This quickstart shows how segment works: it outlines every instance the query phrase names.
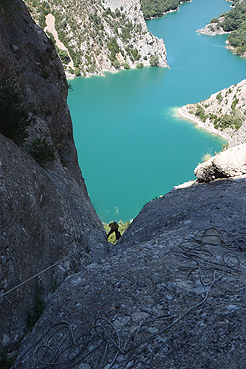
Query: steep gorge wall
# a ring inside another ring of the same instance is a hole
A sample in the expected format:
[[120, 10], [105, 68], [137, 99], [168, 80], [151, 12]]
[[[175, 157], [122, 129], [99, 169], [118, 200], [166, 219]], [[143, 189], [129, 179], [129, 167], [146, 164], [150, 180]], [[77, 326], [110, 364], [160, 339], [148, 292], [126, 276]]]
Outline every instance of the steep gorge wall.
[[48, 18], [44, 18], [51, 13], [55, 18], [55, 25], [60, 41], [62, 41], [67, 49], [72, 60], [74, 68], [70, 68], [65, 62], [64, 65], [67, 73], [86, 76], [96, 74], [103, 74], [108, 71], [115, 72], [120, 69], [125, 69], [145, 66], [156, 65], [167, 68], [166, 51], [163, 40], [154, 36], [148, 31], [141, 8], [140, 1], [126, 0], [104, 0], [88, 1], [83, 0], [79, 2], [74, 0], [46, 1], [37, 1], [34, 7], [32, 0], [25, 0], [34, 18], [44, 29]]
[[[48, 293], [53, 291], [68, 275], [78, 272], [85, 265], [102, 258], [106, 252], [106, 234], [91, 204], [78, 164], [76, 149], [74, 145], [71, 119], [66, 100], [68, 87], [63, 69], [54, 47], [45, 34], [33, 21], [23, 2], [19, 0], [3, 0], [0, 4], [0, 69], [1, 105], [7, 98], [1, 91], [4, 86], [18, 91], [22, 106], [32, 119], [27, 129], [27, 139], [18, 145], [10, 139], [0, 134], [0, 201], [1, 205], [0, 216], [0, 243], [1, 247], [0, 262], [0, 340], [1, 354], [15, 345], [25, 333], [27, 326], [27, 313], [34, 314], [35, 301], [40, 294], [45, 299]], [[45, 142], [53, 151], [54, 157], [43, 167], [29, 155], [33, 142]], [[56, 263], [62, 260], [58, 265], [21, 286], [9, 294], [8, 291], [40, 272]], [[2, 128], [2, 119], [7, 117], [1, 109], [1, 130]], [[11, 115], [11, 107], [7, 114]]]
[[[183, 188], [176, 188], [161, 198], [152, 201], [145, 206], [110, 252], [109, 257], [99, 263], [93, 263], [74, 276], [66, 280], [54, 294], [42, 316], [35, 327], [24, 339], [14, 369], [36, 368], [40, 369], [44, 367], [40, 361], [40, 352], [44, 354], [42, 359], [48, 369], [55, 362], [60, 369], [70, 368], [75, 369], [109, 368], [116, 369], [174, 369], [187, 368], [234, 369], [243, 368], [246, 359], [245, 340], [245, 330], [246, 316], [245, 310], [246, 240], [246, 179], [245, 175], [240, 177], [213, 181], [207, 184], [192, 183]], [[60, 347], [57, 342], [64, 343]]]

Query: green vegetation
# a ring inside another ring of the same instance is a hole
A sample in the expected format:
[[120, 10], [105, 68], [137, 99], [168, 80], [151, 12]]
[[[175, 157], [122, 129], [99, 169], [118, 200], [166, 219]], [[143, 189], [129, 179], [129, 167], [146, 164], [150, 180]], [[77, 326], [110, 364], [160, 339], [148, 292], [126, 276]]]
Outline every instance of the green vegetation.
[[143, 63], [138, 63], [136, 66], [136, 68], [140, 69], [143, 68], [144, 64], [143, 66]]
[[112, 64], [117, 61], [116, 54], [120, 52], [120, 49], [118, 44], [116, 40], [116, 38], [111, 38], [108, 42], [107, 44], [108, 48], [108, 49], [110, 52], [110, 54], [109, 59], [110, 59]]
[[67, 51], [65, 50], [60, 50], [58, 51], [58, 55], [59, 55], [61, 60], [64, 64], [68, 64], [70, 61], [70, 59]]
[[235, 110], [237, 103], [238, 105], [239, 99], [235, 97], [231, 105], [231, 109], [234, 110]]
[[27, 128], [30, 124], [32, 120], [30, 117], [28, 112], [24, 105], [23, 99], [20, 93], [17, 88], [13, 83], [1, 80], [0, 83], [0, 118], [1, 116], [0, 125], [0, 133], [13, 141], [18, 144], [22, 143], [28, 135], [27, 132]]
[[[213, 122], [215, 128], [223, 130], [223, 129], [230, 128], [237, 130], [240, 128], [243, 122], [243, 118], [239, 112], [238, 112], [234, 109], [233, 108], [231, 114], [218, 115], [210, 113], [209, 115], [209, 119]], [[233, 101], [237, 101], [237, 98], [236, 100]]]
[[[36, 22], [44, 29], [46, 25], [46, 21], [45, 17], [50, 13], [55, 17], [55, 28], [58, 34], [58, 38], [64, 45], [68, 52], [61, 50], [57, 50], [63, 64], [65, 70], [78, 76], [83, 76], [100, 71], [104, 64], [103, 61], [105, 57], [110, 60], [112, 66], [117, 69], [124, 67], [126, 69], [130, 68], [132, 64], [138, 68], [142, 68], [141, 57], [143, 56], [140, 48], [136, 48], [135, 44], [140, 37], [147, 32], [138, 21], [130, 19], [124, 11], [124, 7], [121, 6], [113, 11], [109, 8], [105, 7], [105, 3], [101, 0], [97, 1], [93, 0], [70, 1], [68, 6], [67, 1], [55, 0], [24, 0]], [[150, 16], [159, 16], [167, 10], [176, 9], [182, 0], [143, 0], [144, 8], [149, 7], [154, 8], [154, 13]], [[159, 65], [159, 61], [157, 56], [152, 56], [150, 61], [153, 66]], [[44, 66], [41, 70], [42, 76], [49, 81], [49, 76], [47, 71]], [[51, 43], [57, 47], [56, 43], [52, 34], [48, 33]], [[68, 66], [70, 59], [73, 61], [73, 68]], [[149, 60], [149, 56], [145, 56], [144, 60]], [[79, 15], [80, 22], [75, 21]], [[105, 32], [106, 29], [111, 32]]]
[[157, 55], [151, 55], [150, 58], [150, 65], [153, 66], [158, 66], [159, 63], [159, 59]]
[[130, 67], [128, 63], [124, 63], [123, 65], [124, 69], [130, 69]]
[[216, 96], [216, 97], [220, 104], [222, 102], [223, 98], [221, 92], [219, 92]]
[[[126, 230], [128, 228], [130, 224], [130, 222], [126, 222], [124, 223], [121, 221], [119, 221], [119, 231], [121, 234], [122, 235]], [[116, 244], [117, 240], [116, 241], [115, 233], [114, 233], [112, 234], [111, 234], [108, 240], [110, 242], [113, 244]], [[110, 230], [111, 229], [108, 224], [104, 223], [103, 224], [104, 228], [107, 234]]]
[[204, 108], [200, 105], [198, 103], [197, 108], [195, 114], [195, 116], [197, 116], [204, 122], [206, 121], [207, 117], [205, 114], [205, 112]]
[[53, 146], [48, 143], [45, 139], [38, 138], [32, 143], [30, 148], [29, 151], [30, 154], [38, 164], [45, 168], [48, 163], [54, 161], [55, 159], [55, 151]]
[[4, 357], [1, 361], [0, 359], [0, 368], [3, 369], [10, 369], [14, 363], [17, 357], [17, 353], [12, 356], [8, 357], [9, 356]]
[[[231, 32], [228, 38], [229, 44], [233, 46], [236, 50], [237, 54], [241, 54], [246, 52], [246, 1], [242, 1], [239, 5], [238, 0], [234, 0], [233, 3], [234, 7], [227, 13], [223, 13], [220, 17], [224, 16], [224, 20], [220, 22], [220, 26], [222, 27], [225, 32]], [[217, 18], [215, 18], [210, 21], [213, 22], [217, 22], [220, 20]]]
[[228, 128], [232, 128], [237, 130], [241, 127], [242, 123], [242, 118], [238, 115], [234, 113], [230, 114], [226, 114], [221, 117], [215, 124], [214, 122], [214, 126], [217, 130], [219, 128], [223, 130], [224, 129]]
[[169, 11], [172, 10], [176, 10], [181, 3], [189, 1], [190, 0], [140, 0], [141, 6], [144, 16], [146, 20], [150, 19], [154, 17], [159, 17], [163, 16], [164, 13]]

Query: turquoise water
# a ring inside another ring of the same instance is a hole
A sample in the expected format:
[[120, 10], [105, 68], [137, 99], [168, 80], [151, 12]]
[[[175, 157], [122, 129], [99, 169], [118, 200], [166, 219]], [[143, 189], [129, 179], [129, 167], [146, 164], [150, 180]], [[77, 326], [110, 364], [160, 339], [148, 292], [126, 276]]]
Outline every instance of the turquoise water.
[[226, 35], [211, 37], [197, 34], [196, 30], [203, 27], [212, 18], [229, 9], [230, 4], [224, 0], [194, 0], [190, 3], [183, 4], [178, 12], [171, 13], [160, 19], [152, 20], [147, 23], [149, 30], [155, 35], [164, 39], [166, 45], [168, 61], [170, 69], [155, 68], [151, 67], [138, 70], [122, 71], [116, 74], [108, 74], [104, 77], [77, 78], [71, 82], [73, 89], [69, 94], [68, 102], [73, 120], [75, 141], [79, 157], [79, 161], [91, 200], [101, 220], [107, 222], [113, 219], [126, 221], [136, 216], [145, 203], [168, 192], [174, 186], [195, 178], [193, 174], [194, 169], [201, 160], [203, 155], [220, 151], [224, 141], [197, 128], [191, 123], [177, 118], [173, 113], [175, 107], [205, 99], [215, 92], [240, 81], [245, 78], [246, 60], [235, 56], [225, 48]]

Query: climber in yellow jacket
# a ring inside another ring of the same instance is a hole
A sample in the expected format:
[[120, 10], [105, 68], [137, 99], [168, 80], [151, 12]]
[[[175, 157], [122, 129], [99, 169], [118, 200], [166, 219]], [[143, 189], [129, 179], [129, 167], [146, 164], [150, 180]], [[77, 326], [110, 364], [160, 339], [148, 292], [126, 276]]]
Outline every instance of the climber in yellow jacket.
[[109, 222], [109, 225], [111, 229], [108, 234], [107, 237], [107, 238], [114, 232], [115, 232], [116, 238], [117, 241], [121, 236], [121, 235], [118, 229], [119, 227], [119, 226], [116, 221], [115, 219], [114, 222], [113, 220], [110, 224]]

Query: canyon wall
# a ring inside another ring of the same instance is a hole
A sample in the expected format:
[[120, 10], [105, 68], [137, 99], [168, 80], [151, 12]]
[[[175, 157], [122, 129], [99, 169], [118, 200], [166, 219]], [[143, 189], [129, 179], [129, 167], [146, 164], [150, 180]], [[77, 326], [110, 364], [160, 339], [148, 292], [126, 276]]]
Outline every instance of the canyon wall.
[[[23, 111], [30, 117], [25, 132], [25, 137], [22, 141], [15, 137], [14, 129], [5, 136], [0, 133], [0, 201], [1, 205], [0, 218], [0, 241], [1, 247], [0, 270], [0, 343], [1, 351], [14, 346], [26, 332], [27, 324], [27, 316], [35, 314], [35, 304], [40, 295], [44, 300], [49, 292], [53, 292], [68, 275], [75, 273], [85, 265], [102, 258], [106, 252], [106, 234], [88, 196], [78, 163], [76, 150], [74, 145], [71, 119], [66, 100], [68, 88], [63, 68], [54, 48], [45, 34], [33, 21], [22, 1], [0, 1], [0, 87], [1, 131], [5, 133], [4, 124], [12, 120], [17, 127]], [[9, 290], [61, 260], [62, 262], [6, 295]], [[18, 106], [8, 101], [13, 91], [20, 102]], [[52, 155], [47, 157], [47, 149], [51, 149]]]

